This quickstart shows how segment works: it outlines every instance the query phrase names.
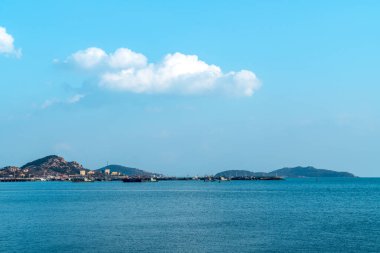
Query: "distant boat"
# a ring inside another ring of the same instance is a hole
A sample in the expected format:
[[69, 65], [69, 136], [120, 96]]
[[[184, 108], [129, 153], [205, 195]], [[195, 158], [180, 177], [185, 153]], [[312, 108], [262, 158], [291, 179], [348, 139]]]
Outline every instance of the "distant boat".
[[215, 181], [215, 178], [213, 177], [205, 177], [204, 180], [204, 182], [210, 182]]
[[136, 182], [142, 182], [145, 180], [141, 178], [123, 178], [122, 181], [127, 183]]
[[152, 177], [153, 178], [123, 178], [122, 181], [127, 183], [142, 182], [158, 182], [158, 180], [157, 179]]
[[93, 182], [95, 181], [91, 179], [84, 177], [86, 178], [82, 178], [78, 177], [79, 178], [71, 178], [71, 182], [77, 183], [78, 182]]

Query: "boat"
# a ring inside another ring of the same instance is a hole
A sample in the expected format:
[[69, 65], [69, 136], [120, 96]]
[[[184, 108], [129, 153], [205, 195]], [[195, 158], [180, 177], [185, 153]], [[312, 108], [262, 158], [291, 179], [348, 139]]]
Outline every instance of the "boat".
[[211, 182], [215, 181], [215, 178], [213, 177], [205, 177], [203, 181], [206, 182]]
[[122, 181], [127, 183], [138, 182], [144, 182], [144, 179], [140, 178], [123, 178]]
[[123, 178], [122, 181], [127, 183], [140, 182], [158, 182], [158, 179], [151, 177], [153, 178]]
[[74, 178], [71, 178], [70, 181], [75, 183], [78, 182], [94, 182], [94, 180], [86, 177], [82, 178], [84, 177], [78, 177]]

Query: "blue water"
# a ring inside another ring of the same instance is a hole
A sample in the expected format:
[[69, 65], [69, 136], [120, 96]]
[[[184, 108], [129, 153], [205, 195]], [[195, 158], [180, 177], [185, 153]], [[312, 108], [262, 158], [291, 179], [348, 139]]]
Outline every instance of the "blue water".
[[0, 183], [0, 252], [380, 252], [380, 179], [354, 179], [297, 179], [282, 181], [274, 181], [190, 182], [129, 183], [115, 182], [83, 183], [57, 182], [7, 183]]

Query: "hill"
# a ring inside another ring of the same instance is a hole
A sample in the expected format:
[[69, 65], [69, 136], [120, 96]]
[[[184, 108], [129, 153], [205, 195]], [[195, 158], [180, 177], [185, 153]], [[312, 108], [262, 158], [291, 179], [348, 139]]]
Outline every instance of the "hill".
[[350, 173], [346, 172], [339, 172], [331, 170], [321, 169], [317, 169], [311, 166], [307, 167], [302, 167], [298, 166], [298, 167], [278, 169], [268, 173], [262, 172], [253, 172], [245, 170], [229, 170], [218, 173], [214, 176], [219, 177], [221, 176], [226, 177], [234, 177], [267, 176], [277, 176], [293, 178], [308, 177], [354, 177], [354, 175]]
[[284, 168], [276, 170], [273, 171], [268, 174], [272, 175], [276, 175], [286, 177], [338, 177], [354, 177], [354, 175], [350, 173], [346, 172], [340, 172], [331, 170], [321, 169], [317, 169], [313, 167], [302, 167], [298, 167], [288, 168]]
[[74, 161], [72, 162], [68, 162], [63, 158], [55, 155], [51, 155], [33, 161], [28, 163], [24, 165], [19, 168], [14, 166], [9, 166], [4, 168], [0, 170], [0, 176], [4, 176], [13, 175], [17, 177], [33, 177], [52, 176], [71, 175], [75, 175], [79, 174], [81, 170], [89, 171], [80, 164]]
[[107, 166], [106, 166], [96, 170], [97, 171], [103, 173], [104, 173], [105, 169], [110, 169], [110, 172], [118, 172], [124, 175], [131, 176], [144, 176], [149, 177], [155, 175], [160, 175], [160, 174], [149, 172], [140, 169], [128, 167], [120, 165], [109, 165]]
[[7, 177], [9, 175], [18, 175], [18, 173], [22, 173], [21, 172], [20, 168], [19, 168], [15, 166], [7, 166], [5, 167], [0, 169], [0, 177]]
[[35, 176], [39, 176], [49, 174], [61, 174], [68, 175], [79, 174], [80, 170], [84, 170], [89, 171], [80, 164], [74, 161], [70, 162], [65, 161], [65, 159], [61, 157], [55, 155], [51, 155], [43, 158], [38, 159], [23, 165], [20, 169], [29, 173], [27, 174], [32, 174]]

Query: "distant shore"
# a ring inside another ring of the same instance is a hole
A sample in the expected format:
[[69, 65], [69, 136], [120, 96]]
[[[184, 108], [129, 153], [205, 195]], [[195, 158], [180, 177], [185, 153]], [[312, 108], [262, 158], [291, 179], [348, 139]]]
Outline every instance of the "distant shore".
[[62, 157], [55, 155], [50, 155], [30, 162], [20, 167], [14, 166], [8, 166], [0, 169], [0, 182], [53, 181], [88, 182], [103, 181], [143, 182], [201, 180], [207, 182], [211, 181], [250, 180], [281, 180], [285, 178], [309, 178], [332, 177], [355, 177], [352, 173], [322, 169], [318, 169], [311, 166], [305, 167], [297, 166], [299, 167], [284, 168], [268, 172], [254, 172], [246, 170], [225, 170], [214, 175], [206, 174], [205, 176], [179, 177], [173, 177], [154, 172], [151, 172], [136, 168], [113, 164], [94, 170], [90, 170], [85, 168], [79, 163], [75, 161], [68, 162]]
[[265, 177], [229, 177], [231, 178], [209, 176], [203, 177], [130, 177], [126, 176], [108, 177], [96, 177], [76, 176], [73, 177], [69, 177], [65, 179], [55, 178], [20, 178], [4, 177], [0, 178], [0, 182], [38, 182], [57, 181], [80, 182], [85, 182], [118, 181], [122, 181], [127, 183], [138, 182], [147, 182], [170, 181], [197, 181], [212, 182], [219, 181], [217, 182], [226, 181], [244, 181], [267, 180], [285, 180], [281, 177], [263, 176]]

